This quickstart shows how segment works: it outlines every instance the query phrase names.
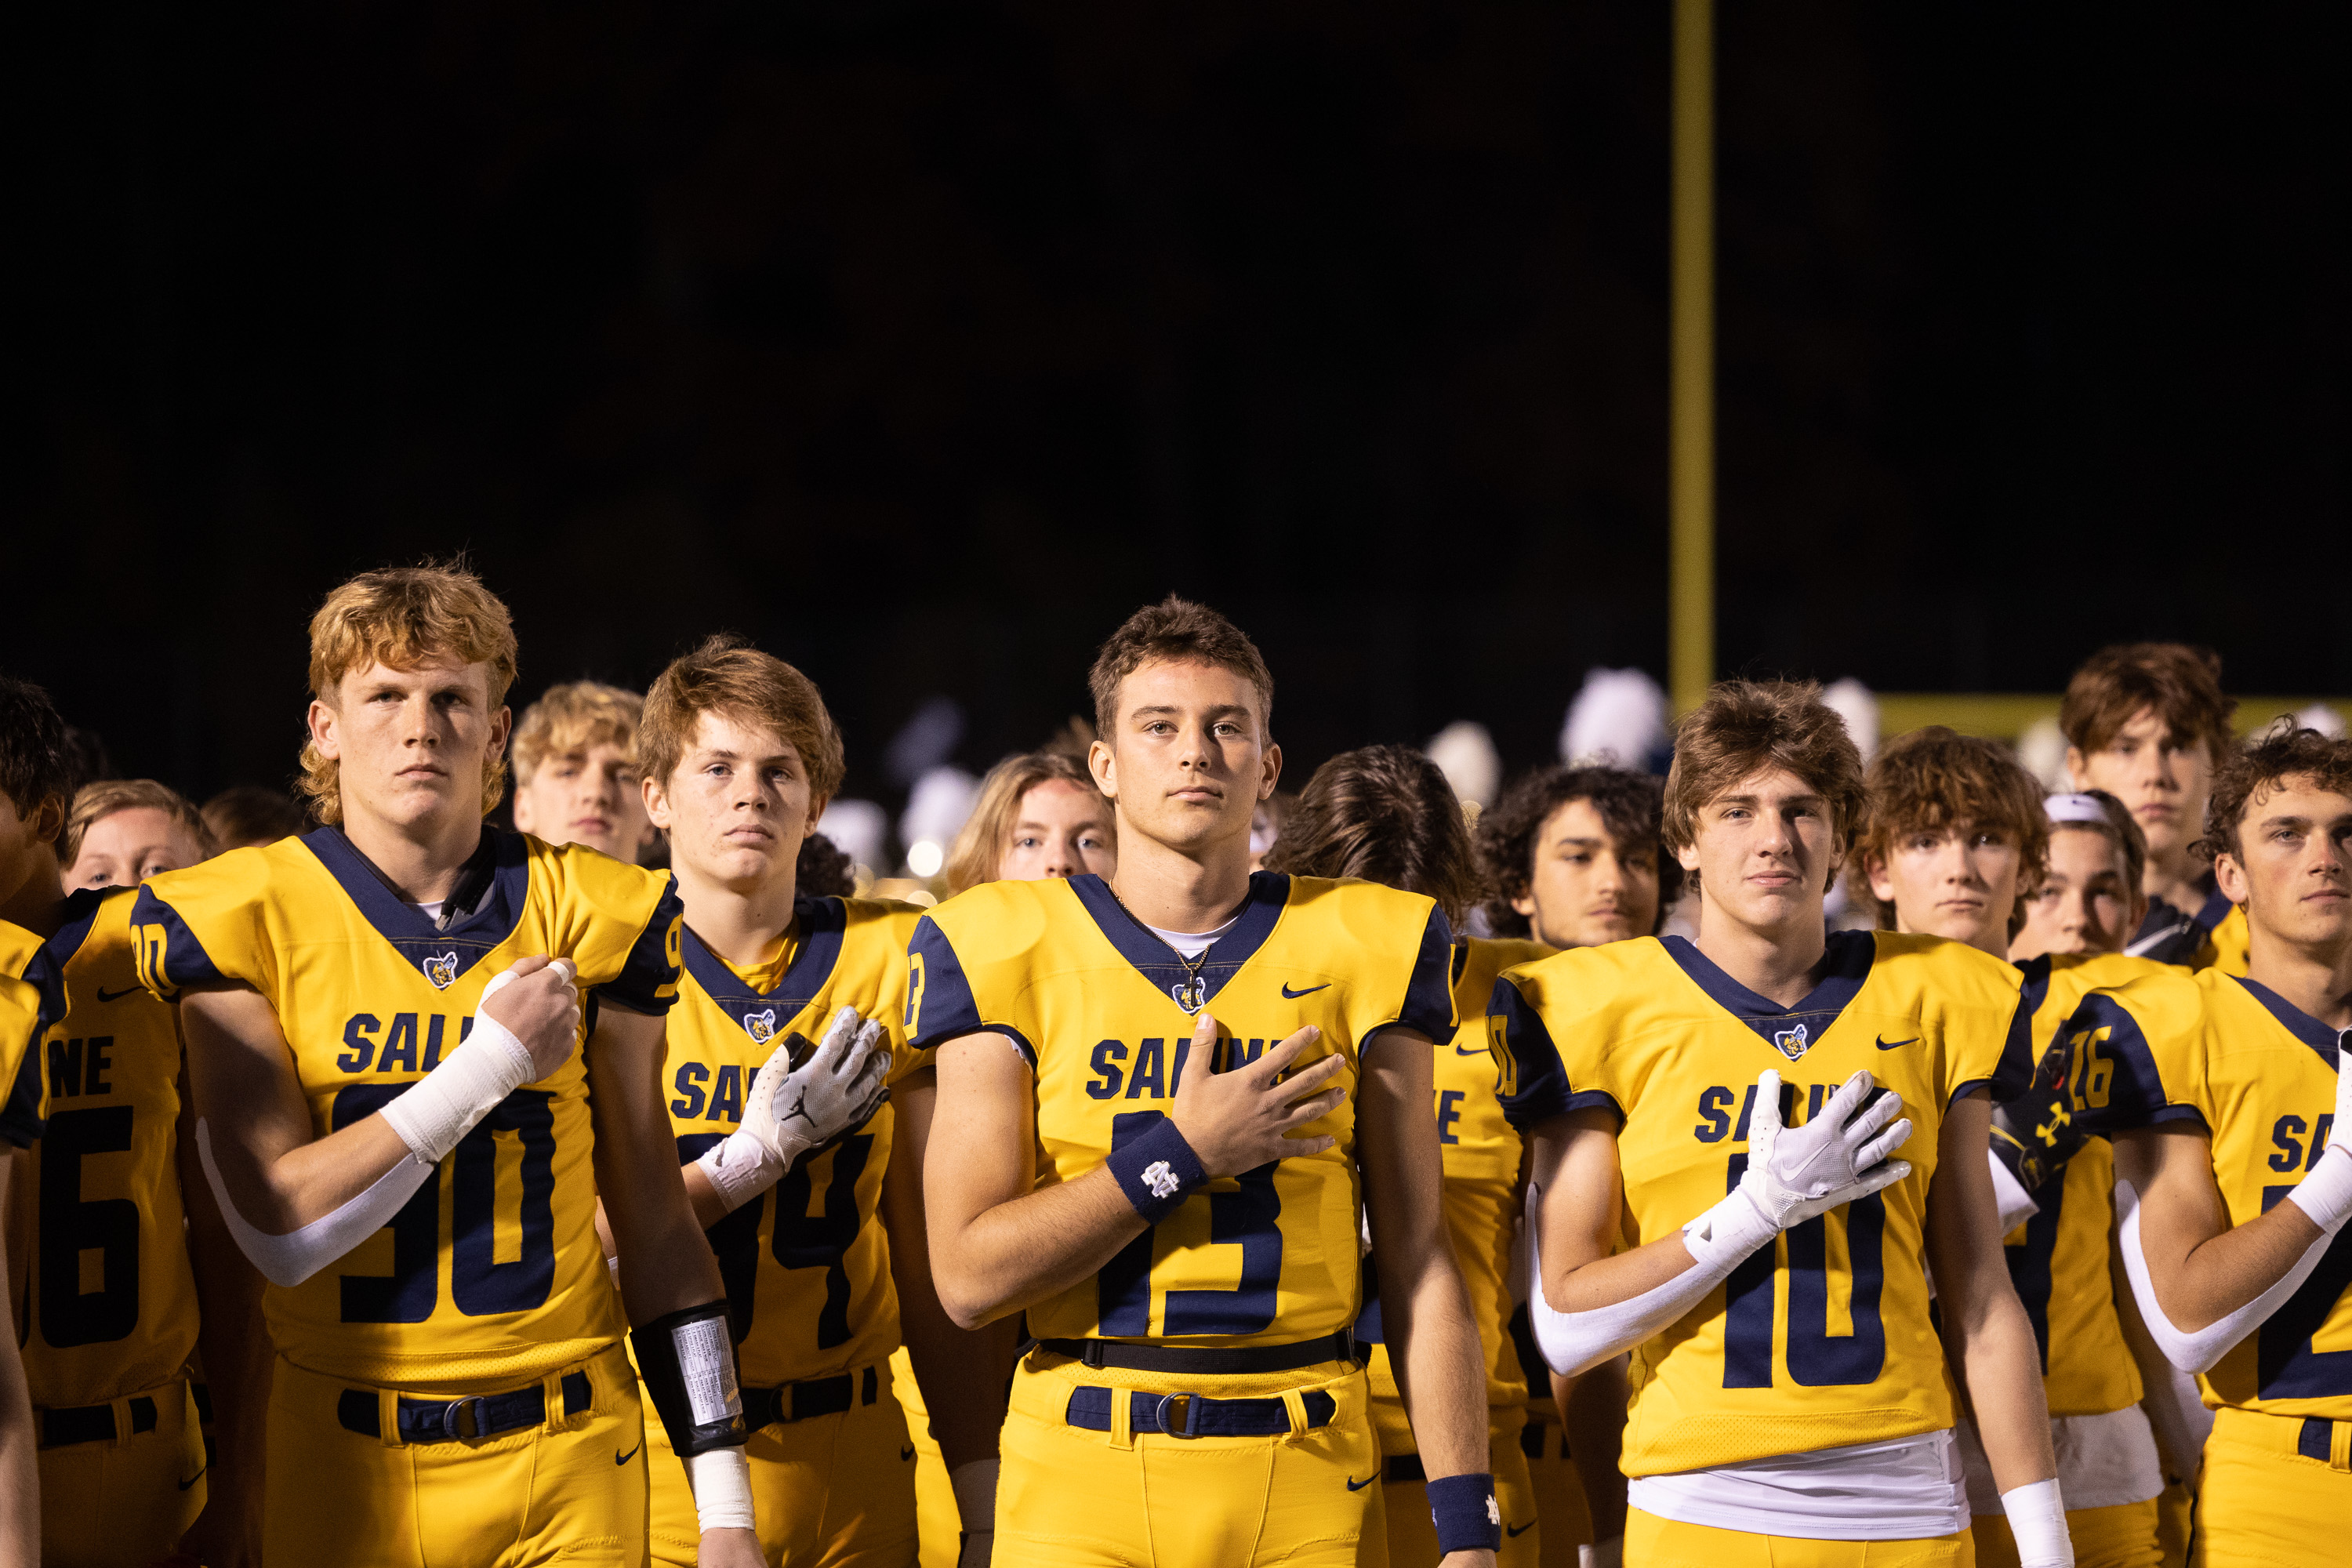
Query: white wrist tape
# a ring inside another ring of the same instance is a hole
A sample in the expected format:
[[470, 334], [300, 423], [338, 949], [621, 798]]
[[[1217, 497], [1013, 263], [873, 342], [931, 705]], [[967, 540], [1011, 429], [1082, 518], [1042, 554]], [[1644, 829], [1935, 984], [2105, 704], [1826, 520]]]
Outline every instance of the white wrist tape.
[[273, 1284], [293, 1288], [349, 1253], [387, 1224], [434, 1173], [435, 1165], [404, 1156], [368, 1188], [327, 1215], [289, 1234], [275, 1237], [257, 1230], [237, 1212], [221, 1178], [212, 1152], [207, 1121], [199, 1118], [194, 1128], [200, 1163], [231, 1236], [253, 1265]]
[[476, 1125], [511, 1093], [538, 1076], [528, 1051], [514, 1034], [478, 1008], [512, 978], [510, 970], [493, 978], [484, 989], [473, 1025], [464, 1043], [419, 1081], [408, 1088], [379, 1112], [419, 1160], [436, 1166]]
[[963, 1531], [969, 1532], [992, 1530], [994, 1503], [1001, 1461], [993, 1458], [962, 1463], [950, 1471], [949, 1478], [958, 1508]]
[[2130, 1184], [2119, 1183], [2116, 1189], [2118, 1209], [2126, 1211], [2118, 1234], [2121, 1256], [2146, 1327], [2168, 1361], [2185, 1372], [2201, 1373], [2210, 1369], [2231, 1350], [2268, 1319], [2310, 1277], [2332, 1242], [2326, 1235], [2313, 1244], [2276, 1283], [2244, 1305], [2200, 1331], [2181, 1331], [2166, 1316], [2157, 1298], [2142, 1247], [2139, 1210]]
[[1987, 1154], [1996, 1197], [2000, 1234], [2005, 1236], [2041, 1212], [2038, 1204], [2028, 1193], [2004, 1163], [1989, 1149]]
[[2285, 1195], [2285, 1201], [2294, 1203], [2331, 1238], [2352, 1215], [2352, 1151], [2332, 1141], [2327, 1149], [2310, 1167], [2301, 1182]]
[[1752, 1202], [1737, 1191], [1685, 1227], [1683, 1240], [1696, 1265], [1667, 1281], [1627, 1300], [1583, 1311], [1563, 1312], [1552, 1308], [1542, 1287], [1540, 1190], [1530, 1183], [1527, 1215], [1531, 1285], [1528, 1301], [1535, 1336], [1548, 1363], [1562, 1375], [1575, 1375], [1639, 1344], [1679, 1321], [1725, 1280], [1739, 1263], [1779, 1234]]
[[2074, 1559], [2058, 1479], [2051, 1479], [2017, 1488], [2000, 1494], [2021, 1568], [2073, 1568]]
[[740, 1447], [726, 1447], [688, 1457], [683, 1460], [695, 1502], [698, 1529], [704, 1531], [729, 1528], [756, 1530], [756, 1520], [750, 1482], [748, 1462]]
[[775, 1158], [759, 1138], [741, 1127], [704, 1152], [695, 1162], [730, 1213], [773, 1185], [782, 1174], [782, 1163]]

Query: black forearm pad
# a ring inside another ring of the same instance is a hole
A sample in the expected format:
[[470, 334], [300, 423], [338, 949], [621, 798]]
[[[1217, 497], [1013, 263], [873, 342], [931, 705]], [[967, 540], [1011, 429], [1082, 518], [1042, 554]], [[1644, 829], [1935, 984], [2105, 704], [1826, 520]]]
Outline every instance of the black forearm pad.
[[726, 1447], [740, 1447], [747, 1439], [725, 1301], [714, 1301], [670, 1313], [632, 1330], [631, 1340], [642, 1376], [674, 1451], [682, 1458]]
[[1994, 1108], [1992, 1149], [2029, 1194], [2034, 1193], [2062, 1171], [2087, 1139], [2074, 1124], [2065, 1094], [2050, 1092], [2038, 1086], [2024, 1097]]

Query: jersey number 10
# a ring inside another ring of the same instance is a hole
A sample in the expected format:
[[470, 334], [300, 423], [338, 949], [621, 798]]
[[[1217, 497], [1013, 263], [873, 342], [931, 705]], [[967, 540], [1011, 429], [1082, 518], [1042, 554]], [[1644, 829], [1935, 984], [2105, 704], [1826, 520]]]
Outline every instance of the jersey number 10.
[[[1848, 1336], [1828, 1332], [1829, 1290], [1827, 1215], [1806, 1221], [1785, 1232], [1789, 1277], [1788, 1372], [1796, 1385], [1812, 1387], [1867, 1384], [1877, 1381], [1885, 1363], [1885, 1340], [1881, 1312], [1885, 1212], [1883, 1195], [1874, 1193], [1843, 1208], [1851, 1279]], [[1723, 1384], [1726, 1388], [1773, 1386], [1776, 1247], [1768, 1245], [1740, 1263], [1727, 1279]], [[1745, 1153], [1729, 1156], [1727, 1191], [1737, 1191], [1748, 1163]]]

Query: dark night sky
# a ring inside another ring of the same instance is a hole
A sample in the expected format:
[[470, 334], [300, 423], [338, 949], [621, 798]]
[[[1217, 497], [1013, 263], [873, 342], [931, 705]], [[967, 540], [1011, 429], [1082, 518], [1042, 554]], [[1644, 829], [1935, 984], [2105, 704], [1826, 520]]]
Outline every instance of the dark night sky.
[[[292, 771], [310, 608], [351, 570], [465, 547], [516, 610], [524, 652], [519, 699], [583, 673], [640, 684], [704, 631], [734, 628], [810, 669], [842, 716], [864, 791], [886, 738], [929, 692], [970, 709], [969, 764], [1037, 740], [1080, 706], [1089, 650], [1130, 606], [1175, 587], [1227, 608], [1266, 647], [1295, 777], [1335, 749], [1484, 719], [1516, 765], [1543, 757], [1580, 672], [1594, 662], [1664, 668], [1668, 14], [1659, 0], [1580, 4], [513, 5], [59, 8], [11, 63], [19, 132], [5, 500], [15, 596], [0, 666], [45, 682], [126, 770], [205, 791]], [[2177, 635], [2221, 646], [2240, 689], [2351, 691], [2344, 15], [1825, 5], [1724, 7], [1720, 38], [1721, 656], [1727, 669], [1862, 678], [1886, 689], [2053, 689], [2101, 641]]]

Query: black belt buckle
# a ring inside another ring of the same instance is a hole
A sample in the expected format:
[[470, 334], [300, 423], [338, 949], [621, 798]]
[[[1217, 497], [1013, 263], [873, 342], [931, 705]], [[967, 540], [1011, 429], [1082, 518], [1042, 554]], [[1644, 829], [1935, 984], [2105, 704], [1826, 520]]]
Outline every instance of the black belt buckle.
[[440, 1425], [443, 1436], [452, 1440], [468, 1440], [479, 1436], [484, 1426], [481, 1397], [476, 1396], [450, 1402], [442, 1411]]
[[[1156, 1407], [1154, 1418], [1160, 1431], [1165, 1435], [1189, 1440], [1198, 1436], [1190, 1427], [1202, 1403], [1198, 1396], [1189, 1392], [1178, 1392], [1162, 1395]], [[1171, 1425], [1169, 1419], [1169, 1406], [1176, 1401], [1183, 1401], [1181, 1415], [1178, 1423]]]

